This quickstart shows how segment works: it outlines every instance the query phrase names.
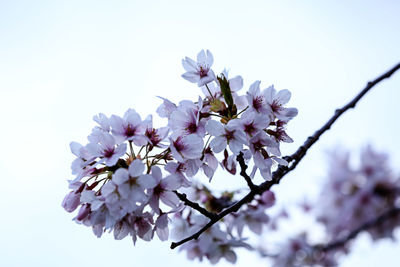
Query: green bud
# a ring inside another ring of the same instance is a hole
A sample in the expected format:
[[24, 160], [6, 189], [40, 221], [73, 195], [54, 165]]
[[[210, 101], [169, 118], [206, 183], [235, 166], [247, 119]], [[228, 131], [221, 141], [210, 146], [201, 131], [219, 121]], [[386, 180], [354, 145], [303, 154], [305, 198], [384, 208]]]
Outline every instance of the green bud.
[[227, 104], [230, 111], [234, 104], [228, 80], [226, 78], [222, 73], [221, 76], [217, 76], [217, 78], [219, 82], [222, 94]]

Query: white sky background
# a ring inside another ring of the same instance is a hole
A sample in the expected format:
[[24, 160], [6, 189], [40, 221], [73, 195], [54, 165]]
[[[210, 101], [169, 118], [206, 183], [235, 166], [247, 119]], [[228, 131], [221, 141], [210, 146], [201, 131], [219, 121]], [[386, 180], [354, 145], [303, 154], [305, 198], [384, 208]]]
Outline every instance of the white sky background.
[[[154, 96], [160, 95], [177, 102], [183, 99], [196, 100], [201, 90], [179, 77], [184, 72], [180, 62], [184, 56], [195, 57], [200, 48], [210, 49], [214, 55], [216, 72], [228, 67], [233, 75], [243, 75], [246, 90], [254, 80], [261, 79], [263, 88], [273, 83], [277, 89], [288, 88], [293, 94], [289, 105], [299, 108], [299, 115], [290, 123], [288, 131], [296, 143], [282, 147], [284, 155], [292, 152], [331, 116], [334, 110], [348, 101], [371, 80], [390, 68], [400, 60], [400, 3], [394, 0], [378, 1], [309, 1], [274, 1], [171, 1], [0, 1], [0, 118], [3, 126], [0, 135], [1, 202], [0, 266], [188, 266], [185, 254], [169, 250], [169, 243], [139, 241], [134, 248], [130, 239], [115, 242], [110, 234], [98, 240], [88, 228], [71, 222], [73, 216], [61, 209], [61, 201], [68, 191], [66, 179], [71, 179], [70, 164], [74, 157], [69, 150], [69, 141], [84, 142], [94, 124], [91, 117], [99, 112], [122, 115], [128, 108], [135, 108], [143, 117], [154, 113], [161, 101]], [[304, 195], [316, 193], [324, 177], [326, 151], [340, 144], [356, 151], [368, 142], [392, 155], [392, 165], [400, 169], [399, 128], [400, 72], [393, 77], [374, 88], [359, 104], [355, 110], [347, 112], [311, 150], [295, 171], [286, 177], [279, 186], [274, 187], [279, 203], [292, 203]], [[397, 266], [399, 244], [384, 241], [371, 245], [367, 236], [361, 236], [352, 255], [342, 261], [343, 266]], [[238, 265], [267, 266], [266, 262], [250, 253], [240, 253]], [[221, 174], [214, 179], [220, 185], [236, 181], [243, 186], [240, 178]], [[208, 266], [208, 263], [190, 262], [190, 266]], [[221, 260], [220, 266], [232, 266]]]

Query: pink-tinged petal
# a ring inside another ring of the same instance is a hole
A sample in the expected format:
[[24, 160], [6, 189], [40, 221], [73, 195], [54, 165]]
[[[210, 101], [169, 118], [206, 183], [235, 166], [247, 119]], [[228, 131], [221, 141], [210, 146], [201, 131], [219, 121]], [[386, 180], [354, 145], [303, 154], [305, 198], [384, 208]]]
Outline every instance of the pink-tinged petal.
[[235, 130], [234, 135], [235, 140], [236, 140], [241, 143], [243, 144], [247, 144], [247, 140], [246, 135], [244, 132], [240, 131], [236, 131]]
[[144, 172], [145, 168], [144, 164], [140, 159], [136, 159], [130, 164], [129, 169], [129, 175], [132, 177], [139, 177]]
[[103, 226], [101, 225], [93, 225], [92, 228], [92, 230], [96, 237], [97, 236], [99, 239], [102, 235], [103, 231]]
[[156, 231], [157, 235], [161, 241], [165, 241], [168, 240], [169, 235], [169, 231], [168, 227], [166, 228], [156, 228]]
[[117, 162], [119, 158], [119, 156], [115, 154], [114, 155], [108, 158], [105, 158], [103, 159], [105, 164], [107, 165], [105, 166], [110, 166], [110, 167], [115, 165]]
[[185, 164], [186, 170], [185, 169], [185, 174], [189, 177], [193, 177], [198, 171], [202, 163], [200, 159], [188, 159]]
[[199, 81], [200, 79], [199, 75], [198, 75], [195, 73], [189, 72], [187, 72], [181, 75], [181, 76], [185, 79], [193, 83], [195, 83]]
[[175, 162], [168, 162], [164, 168], [167, 171], [172, 174], [174, 174], [179, 171], [178, 170], [179, 166], [181, 165]]
[[161, 182], [161, 187], [167, 190], [174, 190], [178, 189], [181, 185], [181, 183], [176, 175], [171, 175], [169, 176], [168, 176], [164, 179]]
[[99, 124], [102, 129], [108, 132], [110, 129], [110, 124], [109, 120], [105, 114], [101, 113], [98, 113], [100, 114], [94, 116], [93, 119], [95, 121]]
[[212, 53], [208, 50], [206, 51], [207, 59], [206, 63], [210, 66], [213, 64], [214, 59]]
[[235, 105], [236, 105], [238, 110], [240, 110], [245, 109], [248, 105], [248, 101], [246, 95], [242, 95], [240, 96], [235, 93], [232, 94], [234, 101]]
[[157, 129], [157, 133], [159, 136], [160, 141], [163, 141], [167, 136], [170, 130], [170, 128], [168, 127], [162, 127]]
[[124, 120], [120, 117], [116, 115], [112, 115], [110, 118], [110, 124], [112, 128], [112, 133], [117, 134], [122, 134], [124, 132], [123, 123], [124, 125]]
[[79, 206], [80, 202], [80, 194], [73, 191], [72, 191], [66, 195], [62, 203], [62, 207], [68, 212], [72, 212]]
[[116, 143], [114, 138], [111, 134], [105, 133], [102, 136], [102, 140], [101, 144], [105, 146], [107, 148], [112, 148], [114, 147]]
[[149, 202], [148, 202], [153, 211], [157, 214], [161, 213], [160, 212], [159, 205], [159, 197], [156, 195], [152, 195], [149, 200]]
[[71, 151], [75, 156], [80, 157], [80, 150], [83, 146], [80, 144], [76, 142], [72, 142], [71, 141], [70, 146]]
[[182, 59], [182, 65], [187, 72], [196, 72], [197, 70], [197, 63], [192, 59], [188, 57], [185, 57], [185, 59]]
[[151, 141], [144, 135], [138, 135], [131, 137], [128, 139], [132, 140], [135, 145], [139, 146], [143, 146], [147, 144], [147, 143]]
[[85, 146], [85, 147], [91, 157], [99, 157], [101, 154], [101, 149], [99, 145], [94, 143], [90, 143]]
[[253, 96], [258, 94], [259, 90], [259, 86], [261, 82], [261, 81], [258, 80], [256, 81], [252, 84], [251, 85], [248, 91], [249, 94]]
[[262, 201], [263, 206], [268, 207], [272, 207], [275, 203], [275, 194], [271, 191], [268, 190], [263, 193], [260, 198]]
[[213, 155], [206, 154], [205, 157], [207, 163], [211, 168], [215, 170], [216, 168], [217, 170], [218, 164], [219, 166], [217, 158]]
[[206, 125], [205, 127], [208, 133], [213, 136], [219, 136], [224, 134], [224, 128], [221, 123], [214, 120], [209, 120]]
[[105, 184], [101, 189], [101, 191], [102, 195], [106, 197], [111, 194], [116, 190], [116, 187], [114, 183], [110, 181], [106, 183]]
[[114, 226], [114, 236], [115, 240], [121, 240], [127, 236], [129, 234], [130, 228], [126, 223], [120, 222]]
[[260, 169], [266, 169], [271, 167], [272, 166], [272, 162], [273, 161], [264, 159], [260, 152], [256, 152], [253, 157], [254, 162], [255, 166], [256, 166]]
[[267, 152], [270, 154], [277, 156], [281, 156], [281, 153], [279, 148], [279, 144], [278, 142], [278, 146], [274, 147], [266, 147]]
[[243, 146], [242, 142], [238, 142], [240, 141], [234, 139], [229, 142], [229, 147], [232, 152], [236, 155], [242, 150]]
[[235, 252], [231, 251], [233, 250], [229, 250], [225, 252], [223, 256], [224, 256], [225, 259], [229, 262], [233, 264], [235, 264], [237, 260], [237, 256], [236, 256]]
[[132, 239], [134, 246], [135, 246], [137, 239], [136, 233], [134, 234], [132, 234]]
[[260, 169], [260, 172], [263, 178], [267, 181], [271, 181], [272, 179], [271, 170], [269, 169]]
[[205, 51], [203, 50], [201, 50], [197, 55], [197, 62], [200, 63], [206, 63], [207, 58], [206, 55]]
[[213, 176], [215, 171], [213, 169], [206, 165], [203, 165], [202, 168], [204, 172], [204, 174], [209, 178], [210, 182]]
[[98, 210], [104, 203], [103, 201], [99, 200], [93, 200], [95, 201], [91, 202], [91, 210], [94, 211]]
[[128, 124], [136, 126], [137, 125], [141, 123], [141, 118], [139, 114], [133, 109], [129, 109], [125, 112], [124, 117], [124, 118]]
[[255, 233], [259, 235], [263, 234], [262, 233], [262, 224], [258, 221], [249, 220], [247, 224], [250, 230]]
[[202, 138], [195, 134], [191, 134], [182, 138], [182, 142], [187, 146], [182, 153], [185, 157], [189, 159], [193, 159], [201, 157], [202, 152], [204, 143]]
[[153, 235], [151, 229], [152, 231], [151, 225], [149, 223], [145, 222], [141, 222], [138, 226], [138, 236], [144, 240], [146, 241], [150, 241], [151, 240]]
[[181, 109], [177, 109], [171, 114], [169, 122], [169, 126], [173, 129], [177, 128], [178, 126], [183, 125], [188, 121], [188, 114]]
[[279, 136], [279, 140], [282, 140], [280, 141], [288, 143], [292, 143], [295, 141], [289, 136], [288, 136], [286, 132], [282, 131], [283, 132], [280, 132]]
[[153, 188], [157, 185], [157, 181], [156, 180], [152, 175], [146, 174], [145, 175], [141, 175], [138, 179], [138, 183], [144, 188], [149, 189]]
[[164, 191], [164, 192], [160, 194], [160, 200], [165, 204], [173, 208], [175, 208], [179, 203], [179, 199], [176, 195], [175, 193], [168, 191]]
[[91, 144], [92, 143], [97, 144], [102, 142], [102, 136], [104, 133], [104, 131], [96, 127], [94, 128], [93, 128], [91, 133], [87, 138]]
[[91, 203], [96, 199], [95, 192], [91, 190], [85, 190], [81, 193], [80, 200], [83, 203]]
[[281, 90], [276, 94], [275, 99], [278, 105], [284, 105], [289, 102], [289, 101], [291, 97], [291, 92], [289, 90], [285, 89]]
[[157, 219], [155, 224], [156, 226], [157, 235], [158, 235], [161, 241], [165, 241], [168, 240], [169, 233], [168, 224], [168, 218], [167, 214], [161, 214]]
[[179, 162], [183, 162], [184, 160], [181, 154], [178, 152], [173, 143], [173, 141], [174, 140], [170, 139], [170, 146], [169, 146], [171, 150], [172, 156]]
[[227, 144], [227, 142], [225, 138], [221, 136], [217, 136], [210, 142], [210, 146], [215, 153], [218, 153], [222, 151], [226, 148]]
[[242, 90], [243, 84], [243, 78], [240, 76], [235, 76], [234, 78], [230, 79], [229, 80], [229, 85], [232, 92], [236, 92], [240, 90], [241, 88]]
[[167, 99], [159, 96], [157, 97], [163, 100], [163, 103], [158, 107], [156, 111], [159, 116], [163, 118], [169, 118], [171, 114], [177, 107], [176, 105]]
[[143, 188], [138, 187], [131, 191], [130, 197], [129, 200], [135, 203], [137, 202], [144, 203], [148, 200], [148, 196], [144, 193]]
[[[285, 109], [277, 114], [276, 115], [277, 117], [283, 121], [287, 121], [298, 115], [298, 110], [295, 108], [285, 108]], [[282, 116], [282, 120], [281, 118]]]
[[270, 148], [279, 148], [279, 143], [275, 141], [275, 140], [268, 136], [267, 135], [265, 132], [261, 132], [260, 137], [262, 139], [262, 143], [266, 146]]
[[202, 76], [198, 82], [198, 86], [201, 87], [215, 80], [216, 79], [215, 76], [214, 72], [211, 70], [209, 70], [207, 75], [203, 77]]
[[88, 217], [88, 214], [89, 216], [91, 210], [89, 205], [87, 204], [84, 205], [83, 204], [79, 210], [78, 214], [76, 218], [79, 221], [81, 221]]
[[245, 223], [244, 219], [242, 218], [244, 217], [239, 217], [239, 219], [237, 219], [235, 223], [236, 223], [235, 225], [239, 236], [242, 236], [243, 231]]
[[160, 168], [157, 166], [153, 166], [151, 169], [151, 174], [157, 182], [157, 184], [161, 181], [162, 177], [162, 173]]
[[276, 93], [276, 91], [273, 85], [272, 85], [267, 88], [263, 90], [263, 94], [267, 102], [270, 104], [272, 103], [275, 97]]
[[129, 179], [129, 175], [128, 170], [127, 170], [123, 168], [120, 168], [113, 174], [112, 179], [112, 180], [115, 184], [120, 185], [128, 181]]
[[118, 186], [118, 192], [121, 196], [122, 198], [127, 199], [130, 195], [132, 190], [131, 189], [130, 185], [127, 183], [125, 183]]

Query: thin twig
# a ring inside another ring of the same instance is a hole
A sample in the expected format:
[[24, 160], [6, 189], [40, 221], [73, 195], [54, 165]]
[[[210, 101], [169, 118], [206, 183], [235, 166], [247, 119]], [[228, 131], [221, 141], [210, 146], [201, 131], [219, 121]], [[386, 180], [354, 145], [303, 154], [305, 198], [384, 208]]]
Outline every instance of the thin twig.
[[400, 209], [399, 207], [395, 207], [390, 209], [383, 213], [379, 216], [369, 221], [368, 221], [361, 225], [357, 228], [352, 231], [346, 236], [343, 238], [334, 241], [325, 245], [318, 245], [314, 246], [314, 249], [326, 252], [332, 250], [343, 247], [346, 243], [355, 238], [359, 234], [362, 232], [374, 227], [378, 226], [385, 222], [385, 221], [394, 217], [400, 213]]
[[388, 78], [400, 68], [400, 62], [398, 64], [374, 80], [367, 83], [366, 87], [348, 103], [341, 108], [336, 110], [333, 116], [324, 125], [305, 141], [303, 145], [299, 147], [295, 153], [290, 156], [283, 157], [290, 164], [287, 166], [279, 165], [278, 169], [272, 174], [272, 180], [264, 182], [258, 186], [256, 185], [251, 189], [249, 193], [236, 203], [217, 214], [217, 216], [211, 220], [196, 233], [178, 242], [171, 243], [171, 250], [182, 244], [194, 239], [196, 239], [205, 231], [217, 222], [227, 215], [233, 212], [237, 212], [243, 205], [250, 202], [254, 199], [255, 195], [260, 194], [270, 189], [273, 185], [278, 184], [284, 176], [295, 168], [305, 155], [308, 150], [320, 137], [324, 133], [329, 130], [335, 121], [345, 112], [350, 109], [355, 107], [358, 102], [370, 89], [383, 80]]
[[205, 216], [213, 220], [217, 218], [217, 214], [210, 212], [204, 208], [202, 207], [197, 203], [193, 202], [188, 199], [186, 194], [182, 193], [177, 192], [179, 191], [174, 190], [173, 192], [175, 193], [182, 202], [184, 202], [185, 205], [190, 207], [198, 211]]
[[247, 184], [250, 189], [251, 190], [255, 190], [255, 185], [252, 181], [250, 176], [246, 173], [246, 171], [248, 167], [245, 162], [245, 161], [243, 157], [243, 153], [241, 151], [237, 157], [237, 161], [238, 161], [241, 168], [240, 176], [241, 175], [246, 180]]

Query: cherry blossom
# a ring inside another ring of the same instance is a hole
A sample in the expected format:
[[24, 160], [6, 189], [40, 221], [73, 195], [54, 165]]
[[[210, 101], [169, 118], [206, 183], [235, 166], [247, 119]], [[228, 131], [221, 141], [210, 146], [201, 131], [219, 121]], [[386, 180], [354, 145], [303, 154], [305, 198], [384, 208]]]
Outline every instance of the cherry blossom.
[[[266, 90], [260, 92], [260, 81], [253, 82], [248, 92], [240, 93], [244, 84], [243, 76], [237, 75], [230, 78], [226, 69], [216, 76], [211, 68], [213, 61], [212, 52], [202, 50], [197, 56], [197, 62], [187, 57], [182, 62], [186, 72], [181, 77], [198, 85], [206, 96], [198, 96], [195, 101], [185, 99], [176, 104], [166, 98], [159, 97], [163, 101], [156, 111], [159, 116], [168, 120], [161, 128], [153, 124], [153, 115], [143, 117], [133, 109], [128, 109], [123, 116], [99, 113], [92, 118], [96, 123], [88, 137], [88, 144], [84, 145], [74, 142], [70, 144], [71, 151], [76, 157], [71, 166], [72, 174], [76, 176], [70, 183], [70, 190], [61, 204], [68, 213], [78, 210], [73, 221], [91, 228], [94, 234], [100, 238], [104, 232], [112, 232], [116, 241], [130, 237], [135, 245], [139, 238], [148, 242], [156, 236], [162, 241], [184, 238], [203, 228], [213, 216], [234, 204], [245, 192], [229, 191], [218, 194], [205, 184], [211, 184], [219, 165], [232, 176], [238, 172], [239, 158], [249, 164], [254, 163], [252, 177], [258, 169], [265, 179], [270, 179], [274, 164], [287, 164], [280, 156], [280, 142], [291, 142], [285, 130], [289, 120], [297, 114], [297, 110], [284, 108], [290, 97], [288, 91], [266, 94]], [[205, 231], [195, 240], [182, 245], [180, 250], [185, 250], [190, 259], [209, 260], [213, 265], [223, 259], [234, 264], [237, 259], [236, 248], [252, 249], [246, 242], [246, 226], [257, 235], [261, 234], [269, 223], [268, 209], [275, 204], [273, 192], [267, 191], [255, 199], [239, 212], [231, 214], [224, 220]]]
[[189, 81], [194, 83], [198, 83], [198, 86], [202, 86], [215, 80], [215, 75], [211, 68], [213, 61], [213, 56], [210, 51], [201, 50], [197, 56], [197, 62], [187, 57], [181, 61], [184, 68], [187, 72], [182, 75], [183, 78]]

